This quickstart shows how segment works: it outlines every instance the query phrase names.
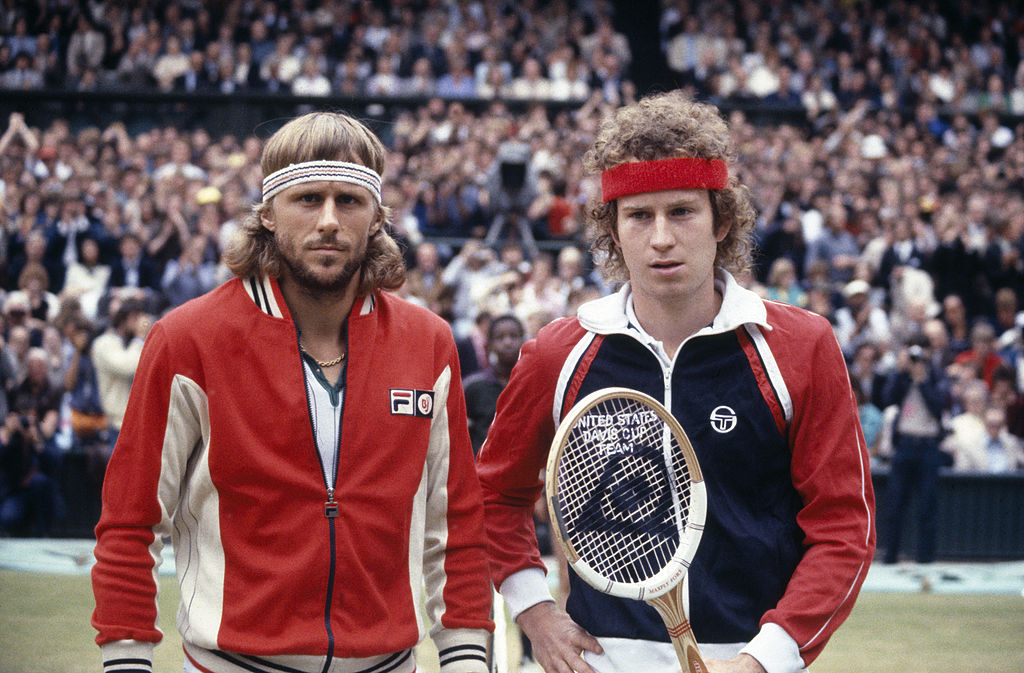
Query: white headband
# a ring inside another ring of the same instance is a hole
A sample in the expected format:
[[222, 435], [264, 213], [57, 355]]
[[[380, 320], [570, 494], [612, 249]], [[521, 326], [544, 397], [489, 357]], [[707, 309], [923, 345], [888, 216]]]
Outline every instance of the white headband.
[[375, 170], [359, 164], [340, 161], [319, 160], [291, 164], [264, 177], [262, 189], [263, 193], [262, 202], [266, 203], [279, 192], [286, 188], [297, 184], [320, 181], [341, 181], [362, 186], [369, 190], [380, 205], [382, 178]]

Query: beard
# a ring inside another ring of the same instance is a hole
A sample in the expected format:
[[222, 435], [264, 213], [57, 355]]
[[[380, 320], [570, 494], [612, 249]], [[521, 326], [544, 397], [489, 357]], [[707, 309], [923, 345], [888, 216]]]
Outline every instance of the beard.
[[301, 246], [289, 244], [275, 236], [274, 243], [280, 260], [290, 273], [291, 278], [304, 290], [311, 295], [316, 296], [343, 293], [360, 271], [366, 257], [366, 240], [359, 246], [349, 249], [349, 256], [339, 265], [331, 267], [306, 263], [300, 254]]

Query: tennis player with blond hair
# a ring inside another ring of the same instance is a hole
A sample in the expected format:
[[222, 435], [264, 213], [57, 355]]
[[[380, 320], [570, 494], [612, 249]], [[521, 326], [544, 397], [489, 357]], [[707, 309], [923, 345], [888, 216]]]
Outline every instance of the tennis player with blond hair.
[[164, 539], [171, 538], [182, 599], [176, 622], [185, 644], [185, 672], [411, 673], [417, 667], [411, 649], [426, 636], [426, 614], [444, 673], [484, 673], [491, 598], [482, 529], [482, 507], [468, 433], [456, 349], [449, 327], [440, 317], [387, 293], [405, 280], [401, 254], [386, 230], [389, 214], [380, 197], [385, 149], [370, 130], [345, 114], [313, 113], [288, 122], [266, 142], [262, 157], [263, 194], [226, 258], [237, 278], [159, 319], [148, 336], [133, 385], [124, 424], [106, 476], [93, 575], [96, 608], [92, 618], [106, 671], [152, 671], [151, 651], [162, 635], [157, 627], [157, 573]]

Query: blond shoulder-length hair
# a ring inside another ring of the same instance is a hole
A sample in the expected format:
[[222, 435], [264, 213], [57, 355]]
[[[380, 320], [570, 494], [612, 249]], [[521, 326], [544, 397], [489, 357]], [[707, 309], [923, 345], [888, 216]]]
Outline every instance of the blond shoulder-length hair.
[[[728, 226], [729, 232], [717, 246], [715, 264], [737, 274], [749, 268], [755, 212], [746, 189], [733, 174], [735, 155], [729, 130], [716, 107], [694, 101], [682, 92], [675, 91], [647, 97], [634, 104], [620, 108], [602, 121], [597, 136], [583, 158], [583, 169], [590, 174], [598, 174], [622, 163], [682, 157], [726, 160], [730, 175], [727, 186], [720, 190], [708, 190], [717, 232]], [[609, 280], [628, 280], [628, 270], [613, 236], [617, 223], [617, 201], [603, 203], [599, 197], [591, 199], [586, 208], [587, 230], [591, 238], [591, 251], [604, 276]]]
[[[386, 151], [379, 138], [362, 123], [342, 113], [328, 112], [313, 112], [291, 120], [269, 138], [264, 147], [261, 159], [261, 168], [264, 176], [295, 163], [319, 160], [340, 160], [361, 164], [383, 174]], [[225, 263], [235, 275], [244, 278], [263, 275], [278, 277], [281, 269], [281, 261], [273, 233], [262, 225], [261, 216], [271, 207], [272, 199], [265, 203], [256, 203], [243, 221], [224, 255]], [[386, 230], [390, 223], [391, 212], [387, 206], [377, 204], [377, 216], [382, 225], [369, 239], [365, 258], [361, 270], [360, 294], [367, 294], [377, 289], [396, 289], [406, 281], [404, 261], [398, 245]]]

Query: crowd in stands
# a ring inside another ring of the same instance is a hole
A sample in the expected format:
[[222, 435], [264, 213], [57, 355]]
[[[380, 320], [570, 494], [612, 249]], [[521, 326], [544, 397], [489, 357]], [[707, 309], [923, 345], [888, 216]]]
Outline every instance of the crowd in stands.
[[[485, 2], [466, 0], [335, 0], [292, 2], [270, 0], [205, 3], [188, 0], [131, 3], [80, 0], [60, 3], [5, 3], [0, 12], [0, 84], [3, 88], [134, 89], [221, 93], [264, 91], [310, 96], [440, 96], [447, 99], [508, 99], [582, 102], [595, 92], [615, 104], [636, 95], [632, 82], [654, 74], [718, 100], [744, 99], [762, 104], [803, 107], [813, 119], [864, 100], [891, 111], [926, 101], [946, 109], [970, 113], [986, 109], [1024, 115], [1024, 9], [1008, 2], [818, 2], [813, 0], [773, 3], [739, 0], [727, 3], [664, 0], [656, 30], [628, 25], [636, 11], [615, 12], [617, 2], [548, 0]], [[626, 33], [660, 43], [655, 57], [640, 58]]]
[[[725, 107], [737, 143], [737, 177], [750, 187], [759, 214], [755, 266], [740, 280], [769, 298], [805, 307], [831, 319], [862, 406], [862, 425], [878, 468], [888, 463], [901, 411], [892, 380], [920, 357], [927, 360], [945, 397], [939, 420], [950, 469], [985, 472], [1024, 469], [1024, 124], [1024, 60], [1024, 13], [1004, 4], [937, 3], [924, 10], [910, 3], [734, 3], [712, 10], [712, 3], [670, 2], [664, 9], [659, 33], [666, 64], [698, 98], [804, 106], [803, 123], [756, 124], [738, 108]], [[0, 12], [0, 87], [136, 87], [426, 97], [400, 109], [381, 132], [389, 151], [384, 194], [411, 273], [400, 293], [448, 318], [462, 349], [464, 376], [488, 368], [487, 332], [493, 316], [516, 315], [529, 335], [586, 300], [614, 290], [594, 272], [583, 227], [584, 204], [598, 192], [594, 176], [582, 176], [579, 161], [604, 113], [639, 94], [625, 76], [633, 57], [608, 3], [526, 2], [228, 2], [216, 13], [201, 2], [168, 3], [5, 3]], [[215, 287], [230, 276], [219, 258], [234, 230], [260, 196], [260, 137], [247, 128], [215, 138], [203, 129], [162, 125], [132, 132], [120, 121], [78, 128], [71, 118], [37, 126], [27, 111], [10, 114], [0, 139], [0, 386], [1, 447], [0, 532], [45, 532], [62, 507], [55, 481], [62, 454], [79, 449], [95, 456], [97, 480], [118, 430], [135, 365], [148, 328], [162, 313]], [[525, 107], [506, 104], [509, 97], [532, 100]], [[548, 107], [543, 99], [577, 102]]]

